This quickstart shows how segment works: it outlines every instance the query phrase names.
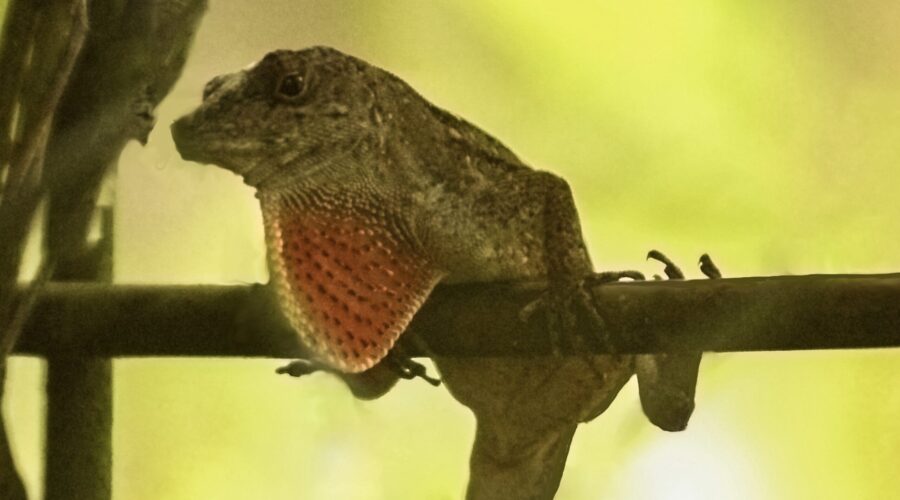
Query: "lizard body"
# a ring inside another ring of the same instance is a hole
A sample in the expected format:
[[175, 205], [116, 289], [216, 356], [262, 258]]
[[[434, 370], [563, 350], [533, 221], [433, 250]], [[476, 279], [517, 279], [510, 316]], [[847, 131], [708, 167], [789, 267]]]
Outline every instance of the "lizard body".
[[[470, 282], [548, 278], [547, 314], [565, 313], [581, 280], [593, 270], [582, 236], [576, 209], [567, 183], [552, 174], [531, 169], [497, 140], [466, 121], [432, 105], [397, 76], [331, 48], [315, 47], [299, 51], [275, 51], [244, 71], [217, 77], [206, 85], [202, 106], [173, 124], [172, 133], [184, 159], [219, 165], [236, 173], [255, 188], [262, 207], [270, 263], [283, 311], [306, 344], [326, 363], [343, 372], [380, 377], [379, 364], [437, 282]], [[632, 356], [595, 355], [570, 357], [546, 356], [527, 359], [434, 359], [450, 393], [474, 412], [477, 423], [468, 498], [551, 498], [556, 490], [577, 424], [594, 418], [608, 406], [636, 368]], [[678, 408], [673, 421], [687, 422], [682, 408]], [[651, 381], [665, 387], [665, 376]], [[664, 400], [661, 413], [674, 407]], [[380, 387], [390, 386], [381, 376]]]

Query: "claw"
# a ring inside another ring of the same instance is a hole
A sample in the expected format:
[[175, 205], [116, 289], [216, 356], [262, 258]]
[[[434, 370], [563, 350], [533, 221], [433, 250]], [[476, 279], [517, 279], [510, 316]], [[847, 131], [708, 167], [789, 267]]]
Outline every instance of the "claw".
[[647, 255], [647, 260], [652, 259], [665, 264], [664, 272], [669, 279], [680, 280], [684, 280], [684, 275], [680, 268], [666, 256], [658, 250], [651, 250]]
[[395, 346], [395, 350], [390, 351], [387, 357], [389, 367], [400, 377], [404, 379], [411, 380], [417, 378], [421, 378], [433, 386], [437, 387], [441, 385], [441, 380], [428, 375], [427, 370], [424, 365], [414, 361], [410, 358], [397, 351]]
[[713, 262], [708, 254], [704, 253], [699, 259], [700, 269], [702, 273], [706, 276], [711, 279], [718, 279], [722, 277], [721, 273], [717, 267]]

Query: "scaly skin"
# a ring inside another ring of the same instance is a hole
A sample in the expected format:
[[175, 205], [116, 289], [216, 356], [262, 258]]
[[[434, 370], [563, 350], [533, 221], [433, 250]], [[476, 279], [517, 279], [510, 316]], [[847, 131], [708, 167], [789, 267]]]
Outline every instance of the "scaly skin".
[[[247, 70], [215, 78], [205, 87], [203, 104], [171, 127], [178, 148], [184, 159], [216, 164], [237, 173], [256, 190], [263, 210], [271, 268], [284, 312], [305, 343], [333, 368], [349, 373], [364, 372], [384, 357], [437, 282], [476, 282], [547, 277], [551, 286], [545, 308], [557, 326], [566, 324], [580, 279], [593, 272], [567, 183], [552, 174], [531, 169], [495, 139], [469, 123], [430, 104], [397, 76], [330, 48], [314, 47], [304, 51], [275, 51]], [[435, 359], [449, 392], [473, 410], [478, 422], [469, 498], [550, 498], [555, 493], [575, 427], [603, 412], [634, 371], [630, 355], [520, 359]]]

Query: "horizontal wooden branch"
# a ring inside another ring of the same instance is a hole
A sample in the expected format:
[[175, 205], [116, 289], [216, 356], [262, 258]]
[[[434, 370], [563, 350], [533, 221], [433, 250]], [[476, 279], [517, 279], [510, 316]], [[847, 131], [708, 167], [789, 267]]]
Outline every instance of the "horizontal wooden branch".
[[[900, 274], [882, 275], [827, 275], [766, 277], [687, 281], [658, 281], [599, 285], [592, 289], [594, 299], [605, 320], [612, 347], [619, 353], [701, 351], [742, 351], [890, 347], [900, 346]], [[17, 353], [44, 356], [76, 355], [93, 356], [233, 356], [293, 358], [306, 355], [288, 326], [284, 324], [266, 286], [138, 286], [83, 284], [58, 284], [50, 286], [41, 298], [17, 348]], [[409, 354], [424, 355], [421, 338], [430, 353], [445, 356], [524, 356], [550, 353], [550, 344], [540, 313], [523, 324], [518, 312], [540, 294], [541, 284], [490, 283], [438, 287], [414, 320], [402, 343]], [[606, 352], [601, 345], [585, 344], [579, 351]], [[590, 326], [583, 322], [578, 327], [590, 339]]]

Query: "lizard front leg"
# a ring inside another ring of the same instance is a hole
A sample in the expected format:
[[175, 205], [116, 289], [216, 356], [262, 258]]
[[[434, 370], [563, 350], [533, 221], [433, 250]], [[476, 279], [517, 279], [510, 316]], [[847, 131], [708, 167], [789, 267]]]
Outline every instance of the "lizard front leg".
[[596, 308], [586, 286], [616, 281], [625, 278], [636, 280], [644, 278], [638, 271], [606, 272], [595, 275], [583, 240], [579, 219], [570, 188], [564, 180], [546, 172], [535, 172], [534, 188], [542, 205], [544, 257], [549, 287], [543, 296], [523, 310], [523, 316], [528, 317], [537, 307], [544, 310], [554, 350], [559, 352], [564, 340], [573, 348], [586, 339], [574, 335], [580, 313], [586, 316], [596, 334], [594, 339], [602, 344], [608, 342], [601, 313]]

